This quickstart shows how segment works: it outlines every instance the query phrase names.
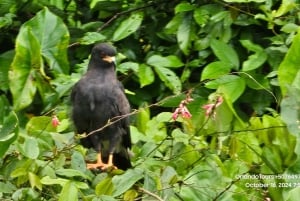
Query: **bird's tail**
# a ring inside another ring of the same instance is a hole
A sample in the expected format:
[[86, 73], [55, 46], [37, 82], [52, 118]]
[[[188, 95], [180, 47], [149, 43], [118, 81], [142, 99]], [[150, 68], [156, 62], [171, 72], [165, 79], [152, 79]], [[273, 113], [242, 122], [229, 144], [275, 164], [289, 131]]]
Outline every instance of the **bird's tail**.
[[124, 170], [128, 170], [127, 169], [132, 167], [128, 153], [125, 155], [121, 153], [114, 153], [113, 160], [114, 165], [120, 169]]

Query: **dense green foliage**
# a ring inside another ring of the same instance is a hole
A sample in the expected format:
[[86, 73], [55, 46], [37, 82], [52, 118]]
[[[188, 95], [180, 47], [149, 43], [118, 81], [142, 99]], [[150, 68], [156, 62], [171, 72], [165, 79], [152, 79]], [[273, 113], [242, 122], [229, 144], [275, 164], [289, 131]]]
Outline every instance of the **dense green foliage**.
[[[89, 0], [85, 1], [69, 0], [38, 0], [28, 1], [0, 0], [0, 184], [0, 200], [9, 200], [109, 201], [118, 200], [270, 200], [287, 201], [298, 200], [300, 189], [300, 69], [300, 35], [298, 25], [300, 20], [299, 3], [295, 0], [221, 0], [207, 1], [193, 0], [189, 1]], [[69, 94], [72, 87], [86, 70], [92, 44], [103, 41], [113, 43], [118, 49], [118, 77], [123, 83], [132, 106], [131, 127], [133, 168], [126, 171], [116, 170], [108, 172], [86, 170], [85, 160], [92, 159], [96, 154], [84, 148], [77, 142], [81, 135], [75, 133], [70, 118]]]

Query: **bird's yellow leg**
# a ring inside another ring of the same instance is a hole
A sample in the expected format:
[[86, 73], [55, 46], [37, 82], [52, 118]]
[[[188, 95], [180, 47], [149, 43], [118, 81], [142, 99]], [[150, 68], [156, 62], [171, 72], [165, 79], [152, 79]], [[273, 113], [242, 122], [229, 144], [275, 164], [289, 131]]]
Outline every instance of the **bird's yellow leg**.
[[101, 153], [98, 153], [97, 156], [97, 162], [95, 163], [88, 163], [87, 165], [87, 169], [95, 169], [100, 168], [101, 170], [105, 170], [111, 167], [114, 169], [116, 169], [118, 168], [113, 165], [113, 154], [109, 154], [108, 163], [103, 163], [101, 155]]

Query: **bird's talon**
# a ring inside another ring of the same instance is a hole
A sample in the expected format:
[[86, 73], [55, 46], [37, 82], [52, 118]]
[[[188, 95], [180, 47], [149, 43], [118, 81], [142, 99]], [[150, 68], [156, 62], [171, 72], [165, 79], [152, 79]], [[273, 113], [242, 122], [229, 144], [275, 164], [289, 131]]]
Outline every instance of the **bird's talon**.
[[98, 168], [102, 170], [103, 171], [110, 169], [114, 170], [119, 168], [117, 168], [117, 167], [112, 164], [103, 164], [105, 163], [100, 164], [94, 163], [96, 164], [87, 164], [87, 169], [98, 169]]

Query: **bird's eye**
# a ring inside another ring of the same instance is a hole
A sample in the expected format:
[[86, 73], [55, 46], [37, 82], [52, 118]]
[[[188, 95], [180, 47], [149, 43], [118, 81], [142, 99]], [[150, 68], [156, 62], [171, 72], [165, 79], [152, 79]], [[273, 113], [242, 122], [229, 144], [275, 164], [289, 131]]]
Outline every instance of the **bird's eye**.
[[100, 53], [100, 58], [104, 58], [106, 56], [102, 53]]

